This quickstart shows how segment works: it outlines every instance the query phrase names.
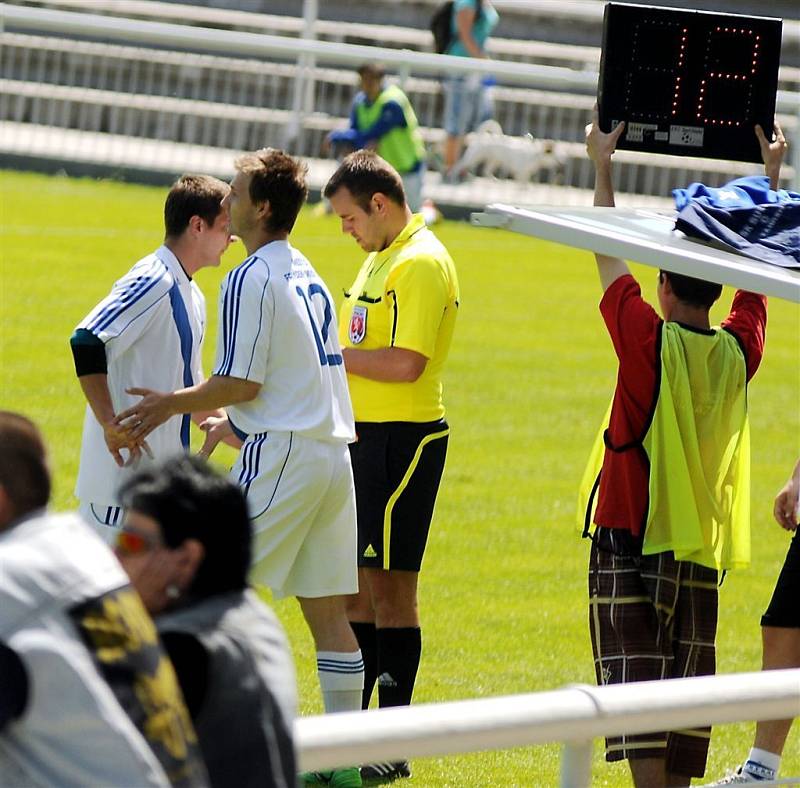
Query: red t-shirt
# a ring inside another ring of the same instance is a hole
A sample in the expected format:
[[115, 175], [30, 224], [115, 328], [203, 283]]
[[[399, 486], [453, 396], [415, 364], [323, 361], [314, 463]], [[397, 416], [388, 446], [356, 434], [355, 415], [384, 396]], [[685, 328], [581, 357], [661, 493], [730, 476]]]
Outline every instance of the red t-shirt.
[[[657, 342], [663, 321], [649, 304], [642, 299], [639, 285], [630, 274], [619, 278], [606, 290], [600, 304], [600, 309], [613, 343], [619, 362], [617, 383], [606, 441], [618, 449], [627, 444], [641, 442], [654, 408], [656, 395], [656, 372], [660, 360], [657, 355]], [[648, 505], [648, 466], [645, 453], [641, 447], [621, 452], [611, 451], [606, 447], [594, 522], [605, 527], [624, 528], [639, 536], [645, 521]], [[738, 339], [746, 360], [748, 381], [754, 376], [763, 355], [766, 321], [766, 297], [740, 290], [735, 293], [730, 313], [721, 325]]]

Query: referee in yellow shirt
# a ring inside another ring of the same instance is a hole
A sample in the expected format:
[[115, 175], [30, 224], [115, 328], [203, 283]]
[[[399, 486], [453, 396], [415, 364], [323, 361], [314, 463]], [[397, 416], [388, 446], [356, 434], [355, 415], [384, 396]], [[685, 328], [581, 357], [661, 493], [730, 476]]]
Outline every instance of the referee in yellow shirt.
[[[347, 611], [365, 662], [364, 709], [368, 704], [377, 678], [380, 707], [410, 704], [420, 659], [421, 639], [417, 598], [417, 581], [445, 460], [449, 429], [444, 417], [441, 376], [451, 342], [459, 303], [459, 288], [454, 264], [447, 250], [425, 224], [421, 215], [410, 212], [399, 174], [374, 152], [361, 150], [346, 157], [323, 190], [342, 223], [342, 231], [351, 235], [368, 255], [342, 305], [339, 323], [340, 337], [356, 423], [357, 441], [350, 446], [355, 483], [358, 518], [359, 595], [352, 597]], [[362, 766], [362, 779], [410, 777], [408, 762]]]

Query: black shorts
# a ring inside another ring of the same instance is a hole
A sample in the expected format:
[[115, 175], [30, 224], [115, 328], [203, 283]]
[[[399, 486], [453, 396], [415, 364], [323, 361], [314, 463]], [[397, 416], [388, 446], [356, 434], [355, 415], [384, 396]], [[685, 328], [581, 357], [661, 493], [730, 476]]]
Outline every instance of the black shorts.
[[443, 419], [435, 422], [356, 422], [357, 441], [350, 446], [355, 484], [358, 525], [358, 566], [368, 568], [419, 571], [421, 565], [446, 456], [449, 427]]
[[800, 529], [797, 529], [791, 541], [784, 564], [779, 576], [768, 608], [761, 620], [761, 626], [800, 628]]

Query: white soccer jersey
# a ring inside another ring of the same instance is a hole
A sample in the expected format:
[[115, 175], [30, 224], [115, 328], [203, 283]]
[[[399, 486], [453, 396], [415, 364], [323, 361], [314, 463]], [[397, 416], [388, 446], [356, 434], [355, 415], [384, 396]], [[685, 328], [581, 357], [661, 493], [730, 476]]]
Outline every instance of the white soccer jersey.
[[[143, 387], [161, 391], [173, 391], [202, 381], [201, 350], [206, 321], [205, 300], [199, 288], [189, 278], [172, 252], [163, 246], [137, 263], [129, 272], [114, 284], [111, 293], [92, 310], [76, 327], [88, 330], [105, 343], [108, 371], [108, 384], [115, 412], [119, 412], [138, 402], [139, 396], [127, 394], [126, 388]], [[109, 505], [115, 504], [117, 488], [132, 473], [154, 462], [144, 455], [134, 468], [118, 468], [106, 447], [102, 429], [87, 405], [83, 433], [80, 466], [75, 494], [81, 501], [93, 501]], [[172, 417], [148, 436], [147, 440], [156, 462], [189, 447], [189, 414]]]
[[338, 336], [334, 307], [328, 290], [307, 259], [286, 241], [273, 241], [263, 246], [227, 275], [220, 292], [219, 336], [214, 374], [245, 379], [262, 384], [259, 393], [253, 401], [225, 407], [230, 421], [239, 431], [250, 435], [273, 431], [292, 432], [321, 441], [350, 442], [355, 438], [352, 410]]

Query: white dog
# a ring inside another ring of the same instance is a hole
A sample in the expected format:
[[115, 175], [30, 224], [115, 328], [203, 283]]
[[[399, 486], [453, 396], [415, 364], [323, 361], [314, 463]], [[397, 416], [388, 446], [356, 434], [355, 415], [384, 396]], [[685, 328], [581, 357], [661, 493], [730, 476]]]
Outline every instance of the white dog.
[[523, 137], [505, 136], [501, 127], [495, 120], [487, 120], [480, 125], [474, 134], [469, 137], [467, 146], [462, 156], [453, 168], [453, 172], [459, 176], [468, 171], [475, 172], [482, 165], [484, 174], [490, 177], [496, 177], [501, 174], [515, 179], [520, 182], [528, 182], [535, 174], [546, 170], [556, 174], [563, 170], [566, 157], [555, 142], [535, 139], [529, 134]]

